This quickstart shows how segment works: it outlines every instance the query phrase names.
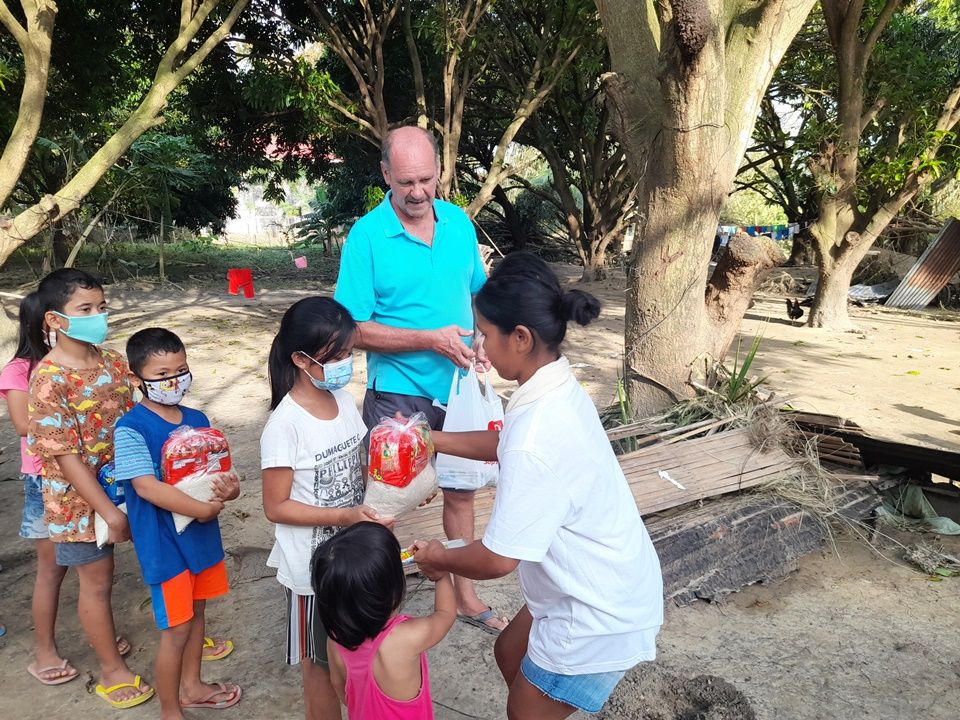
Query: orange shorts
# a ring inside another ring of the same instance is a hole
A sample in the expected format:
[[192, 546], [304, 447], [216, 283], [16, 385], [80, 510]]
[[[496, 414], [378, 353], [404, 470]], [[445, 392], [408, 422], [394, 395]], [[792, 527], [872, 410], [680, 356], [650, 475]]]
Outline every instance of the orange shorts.
[[211, 599], [227, 594], [229, 589], [224, 560], [194, 575], [188, 569], [161, 584], [149, 585], [154, 616], [158, 627], [162, 630], [177, 626], [191, 620], [194, 615], [193, 602]]

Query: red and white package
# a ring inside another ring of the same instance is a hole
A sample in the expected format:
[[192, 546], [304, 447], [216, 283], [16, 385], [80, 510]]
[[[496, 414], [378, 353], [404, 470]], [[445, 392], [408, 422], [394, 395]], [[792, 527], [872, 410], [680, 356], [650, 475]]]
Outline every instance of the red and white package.
[[[213, 480], [216, 476], [232, 471], [232, 462], [228, 445], [223, 433], [213, 428], [192, 428], [184, 426], [173, 431], [161, 450], [161, 478], [165, 483], [173, 485], [186, 494], [203, 502], [208, 502], [214, 498]], [[177, 532], [181, 533], [196, 518], [172, 512]]]
[[417, 413], [409, 418], [385, 418], [371, 431], [370, 438], [368, 472], [369, 476], [364, 503], [374, 509], [383, 517], [394, 517], [415, 508], [437, 491], [437, 478], [431, 461], [434, 450], [430, 428], [423, 413]]

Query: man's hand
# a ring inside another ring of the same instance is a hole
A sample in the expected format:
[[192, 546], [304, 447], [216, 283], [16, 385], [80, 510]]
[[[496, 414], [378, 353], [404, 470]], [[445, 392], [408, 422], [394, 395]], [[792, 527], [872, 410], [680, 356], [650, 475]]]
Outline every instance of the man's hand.
[[446, 550], [440, 542], [436, 540], [424, 541], [417, 540], [412, 547], [415, 553], [414, 560], [417, 564], [420, 571], [430, 580], [435, 582], [448, 574], [447, 570], [441, 568], [438, 564]]
[[472, 346], [475, 353], [475, 362], [478, 371], [489, 372], [492, 366], [486, 353], [484, 347], [485, 336], [482, 333], [476, 332]]
[[465, 369], [469, 367], [475, 357], [475, 352], [463, 342], [462, 338], [470, 337], [474, 334], [472, 330], [467, 330], [456, 325], [452, 325], [432, 331], [434, 339], [433, 350], [439, 354], [453, 361], [457, 366]]
[[239, 477], [235, 471], [231, 470], [230, 471], [214, 474], [211, 479], [214, 495], [214, 499], [223, 502], [235, 499], [239, 496]]
[[107, 544], [115, 544], [127, 541], [131, 538], [128, 521], [126, 515], [121, 511], [117, 510], [116, 515], [107, 520], [108, 529]]

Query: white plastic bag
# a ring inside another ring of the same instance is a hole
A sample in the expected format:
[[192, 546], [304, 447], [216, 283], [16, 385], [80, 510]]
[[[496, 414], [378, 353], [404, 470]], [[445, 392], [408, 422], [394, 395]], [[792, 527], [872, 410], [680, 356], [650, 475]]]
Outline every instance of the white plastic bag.
[[[98, 514], [94, 512], [94, 526], [96, 542], [98, 548], [102, 548], [107, 542], [108, 538], [109, 528], [105, 520]], [[126, 514], [126, 503], [122, 503], [117, 506], [119, 510]]]
[[[472, 365], [465, 375], [458, 368], [454, 371], [443, 428], [444, 432], [463, 432], [502, 429], [504, 414], [502, 402], [493, 389], [488, 376], [484, 374], [482, 391], [476, 369]], [[444, 454], [438, 454], [436, 464], [439, 486], [446, 489], [463, 490], [477, 490], [489, 484], [496, 484], [499, 468], [498, 463], [471, 460]]]

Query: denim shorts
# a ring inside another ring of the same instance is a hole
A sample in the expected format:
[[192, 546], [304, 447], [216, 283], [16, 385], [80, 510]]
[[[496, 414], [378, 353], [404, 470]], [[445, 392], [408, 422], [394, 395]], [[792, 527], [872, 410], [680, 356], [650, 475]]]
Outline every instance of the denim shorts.
[[64, 567], [71, 567], [89, 564], [113, 555], [114, 547], [111, 543], [98, 548], [96, 542], [54, 542], [56, 561], [57, 565]]
[[49, 532], [44, 519], [44, 507], [41, 486], [42, 479], [40, 475], [23, 473], [21, 477], [24, 484], [24, 498], [21, 525], [19, 533], [20, 537], [27, 539], [45, 539], [49, 537]]
[[552, 699], [566, 704], [588, 713], [598, 713], [627, 671], [617, 671], [578, 675], [562, 675], [544, 669], [535, 664], [528, 655], [524, 655], [521, 664], [521, 671], [528, 682]]

